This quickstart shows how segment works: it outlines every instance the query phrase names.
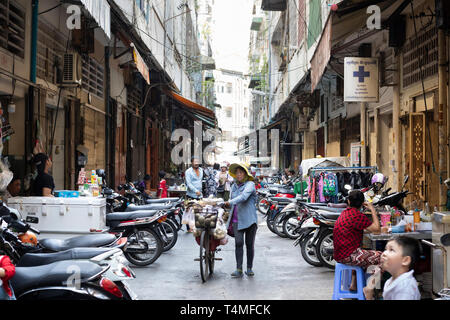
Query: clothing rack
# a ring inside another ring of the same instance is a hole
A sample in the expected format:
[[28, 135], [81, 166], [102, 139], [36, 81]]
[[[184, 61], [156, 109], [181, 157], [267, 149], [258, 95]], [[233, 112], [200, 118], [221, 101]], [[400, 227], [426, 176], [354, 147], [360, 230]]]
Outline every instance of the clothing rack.
[[376, 166], [366, 166], [362, 167], [325, 167], [315, 168], [311, 168], [308, 170], [312, 172], [315, 171], [345, 171], [364, 170], [371, 170], [375, 171], [375, 174], [378, 171]]

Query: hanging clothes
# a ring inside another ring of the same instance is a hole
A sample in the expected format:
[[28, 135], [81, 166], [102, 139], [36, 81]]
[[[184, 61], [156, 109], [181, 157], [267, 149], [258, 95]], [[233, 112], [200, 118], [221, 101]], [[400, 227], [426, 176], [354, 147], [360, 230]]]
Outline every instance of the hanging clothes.
[[321, 173], [318, 179], [319, 197], [319, 202], [323, 203], [327, 201], [326, 200], [323, 192], [324, 186], [324, 177]]

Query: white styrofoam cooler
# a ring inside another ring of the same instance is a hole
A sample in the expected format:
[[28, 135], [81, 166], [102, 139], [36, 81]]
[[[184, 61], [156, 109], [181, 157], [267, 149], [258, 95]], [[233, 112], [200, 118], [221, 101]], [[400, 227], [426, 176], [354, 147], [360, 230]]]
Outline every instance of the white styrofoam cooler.
[[7, 206], [18, 210], [24, 220], [28, 217], [37, 217], [39, 220], [37, 224], [29, 224], [42, 232], [69, 233], [89, 233], [91, 229], [106, 229], [106, 199], [99, 197], [60, 198], [60, 197], [14, 197], [7, 200]]

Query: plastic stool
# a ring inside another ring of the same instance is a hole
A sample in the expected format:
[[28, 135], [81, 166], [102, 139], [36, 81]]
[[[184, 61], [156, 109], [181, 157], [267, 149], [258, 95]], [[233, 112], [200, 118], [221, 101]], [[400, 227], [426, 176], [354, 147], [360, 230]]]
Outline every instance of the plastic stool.
[[[336, 263], [335, 269], [334, 288], [332, 300], [339, 300], [344, 298], [351, 299], [365, 300], [363, 289], [366, 284], [366, 276], [364, 271], [361, 267], [342, 264]], [[358, 291], [354, 292], [350, 291], [349, 288], [351, 284], [351, 278], [352, 270], [356, 270], [357, 290]]]

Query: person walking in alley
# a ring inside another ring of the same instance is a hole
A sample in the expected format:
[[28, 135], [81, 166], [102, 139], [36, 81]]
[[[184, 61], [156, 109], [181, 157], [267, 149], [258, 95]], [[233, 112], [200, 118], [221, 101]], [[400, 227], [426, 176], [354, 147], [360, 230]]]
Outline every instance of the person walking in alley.
[[254, 182], [254, 178], [245, 164], [235, 164], [230, 165], [230, 175], [236, 180], [231, 187], [230, 201], [225, 202], [225, 207], [231, 207], [232, 214], [229, 223], [235, 238], [235, 254], [237, 266], [236, 270], [230, 275], [233, 277], [243, 277], [243, 257], [244, 235], [245, 239], [247, 262], [247, 269], [246, 274], [249, 276], [254, 276], [253, 267], [254, 251], [254, 247], [257, 228], [256, 197], [256, 191]]
[[161, 198], [167, 198], [168, 196], [168, 189], [167, 184], [165, 178], [166, 174], [164, 171], [160, 171], [159, 174], [160, 180], [161, 178], [158, 190], [158, 197]]
[[217, 177], [217, 175], [219, 171], [219, 164], [215, 163], [213, 167], [209, 167], [205, 172], [206, 180], [206, 192], [205, 197], [209, 197], [211, 195], [216, 198], [218, 184]]
[[225, 163], [221, 163], [220, 170], [217, 174], [218, 187], [217, 188], [217, 197], [222, 198], [223, 198], [225, 202], [229, 200], [229, 195], [231, 187], [231, 183], [233, 182], [233, 178], [230, 175], [227, 169], [227, 165]]
[[[200, 162], [197, 158], [193, 157], [191, 161], [191, 167], [185, 171], [185, 180], [187, 188], [186, 197], [188, 199], [193, 199], [197, 200], [202, 198], [202, 188], [203, 170], [200, 166]], [[186, 224], [188, 232], [192, 232], [189, 227], [190, 226]]]

